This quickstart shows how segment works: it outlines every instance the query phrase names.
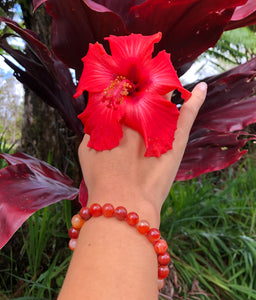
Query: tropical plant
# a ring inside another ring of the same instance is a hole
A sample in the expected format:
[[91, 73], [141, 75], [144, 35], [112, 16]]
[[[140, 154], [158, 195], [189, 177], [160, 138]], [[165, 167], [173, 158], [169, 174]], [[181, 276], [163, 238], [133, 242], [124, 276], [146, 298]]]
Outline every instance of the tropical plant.
[[[88, 50], [89, 43], [99, 41], [108, 49], [105, 37], [111, 34], [118, 35], [127, 35], [132, 32], [148, 35], [161, 31], [163, 36], [162, 40], [155, 49], [155, 53], [163, 49], [172, 54], [172, 61], [179, 75], [183, 74], [193, 63], [198, 56], [216, 43], [220, 37], [223, 31], [256, 23], [256, 3], [252, 0], [237, 0], [233, 1], [225, 0], [212, 1], [208, 0], [178, 0], [170, 1], [158, 0], [136, 1], [114, 1], [70, 0], [63, 2], [55, 0], [34, 0], [35, 9], [44, 2], [48, 12], [52, 17], [52, 48], [53, 52], [40, 42], [35, 33], [22, 28], [12, 20], [0, 16], [0, 20], [7, 25], [23, 39], [27, 46], [25, 52], [12, 48], [7, 41], [8, 34], [1, 36], [0, 47], [15, 59], [20, 65], [15, 64], [5, 57], [5, 61], [15, 72], [16, 78], [32, 89], [48, 104], [54, 107], [61, 115], [69, 128], [73, 130], [80, 140], [83, 134], [81, 122], [77, 119], [77, 114], [83, 111], [87, 103], [88, 96], [86, 92], [76, 100], [73, 98], [75, 87], [69, 68], [75, 69], [77, 81], [81, 77], [82, 67], [81, 59]], [[247, 125], [255, 122], [256, 117], [254, 89], [256, 85], [254, 81], [256, 58], [242, 65], [218, 76], [204, 79], [210, 85], [207, 99], [199, 114], [198, 118], [193, 127], [185, 155], [176, 179], [183, 180], [191, 178], [203, 173], [221, 169], [237, 161], [246, 151], [239, 150], [251, 137], [242, 129]], [[12, 174], [11, 178], [1, 191], [0, 198], [1, 203], [6, 207], [6, 200], [12, 198], [10, 191], [12, 185], [19, 186], [18, 181], [22, 176], [30, 203], [36, 203], [35, 210], [52, 202], [52, 196], [42, 204], [38, 206], [38, 200], [45, 190], [49, 191], [47, 177], [51, 174], [55, 179], [60, 177], [55, 175], [56, 170], [40, 174], [45, 176], [43, 189], [41, 180], [32, 182], [41, 186], [36, 193], [30, 191], [31, 186], [30, 175], [34, 172], [38, 173], [38, 167], [44, 163], [29, 159], [23, 153], [11, 157], [4, 156], [11, 165], [7, 168], [1, 171], [2, 182]], [[15, 207], [22, 201], [22, 192], [16, 188], [17, 192], [16, 197], [9, 209], [15, 211]], [[28, 215], [20, 213], [19, 227]], [[180, 98], [177, 94], [173, 101], [179, 104]], [[1, 227], [10, 229], [9, 238], [16, 228]], [[195, 84], [185, 87], [191, 89]], [[32, 178], [41, 178], [36, 175]], [[245, 136], [238, 140], [241, 135]]]

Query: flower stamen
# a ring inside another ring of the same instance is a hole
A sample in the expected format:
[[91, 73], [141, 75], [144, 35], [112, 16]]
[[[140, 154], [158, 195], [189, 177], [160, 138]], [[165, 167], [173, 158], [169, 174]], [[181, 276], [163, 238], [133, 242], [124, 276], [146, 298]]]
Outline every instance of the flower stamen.
[[107, 107], [112, 109], [117, 110], [118, 106], [116, 105], [120, 105], [123, 101], [124, 97], [128, 96], [132, 93], [134, 89], [134, 85], [127, 79], [123, 76], [118, 76], [115, 78], [116, 79], [111, 81], [109, 86], [105, 89], [104, 90], [104, 97], [102, 98], [102, 102], [108, 101], [107, 102]]

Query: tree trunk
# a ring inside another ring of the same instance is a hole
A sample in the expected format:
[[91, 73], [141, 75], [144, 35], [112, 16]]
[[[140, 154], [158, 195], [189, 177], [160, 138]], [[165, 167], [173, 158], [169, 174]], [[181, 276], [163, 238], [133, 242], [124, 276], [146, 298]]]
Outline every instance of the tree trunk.
[[[42, 160], [49, 162], [72, 177], [77, 186], [80, 180], [80, 173], [78, 165], [77, 153], [77, 140], [73, 133], [68, 130], [64, 122], [57, 112], [51, 107], [46, 104], [32, 91], [25, 87], [25, 96], [21, 144], [21, 150]], [[33, 14], [33, 10], [32, 1], [20, 0], [20, 4], [22, 9], [25, 24], [27, 28], [32, 30], [38, 34], [41, 41], [49, 47], [50, 45], [50, 28], [51, 20], [43, 5]]]

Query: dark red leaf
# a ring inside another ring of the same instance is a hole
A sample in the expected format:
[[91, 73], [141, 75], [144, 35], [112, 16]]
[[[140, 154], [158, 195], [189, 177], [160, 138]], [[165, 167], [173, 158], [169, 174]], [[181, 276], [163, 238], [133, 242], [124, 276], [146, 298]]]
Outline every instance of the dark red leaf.
[[29, 166], [32, 169], [46, 177], [56, 180], [66, 185], [71, 186], [72, 186], [73, 181], [66, 175], [54, 167], [50, 165], [43, 161], [37, 159], [27, 154], [20, 152], [11, 155], [6, 153], [0, 153], [0, 158], [4, 158], [9, 165], [25, 164]]
[[234, 13], [231, 19], [231, 21], [237, 21], [245, 18], [252, 14], [252, 13], [256, 11], [256, 4], [255, 0], [248, 0], [246, 4], [238, 7], [236, 8]]
[[253, 13], [247, 17], [243, 19], [236, 21], [231, 21], [225, 28], [225, 30], [230, 30], [242, 27], [249, 26], [256, 24], [256, 12]]
[[84, 179], [82, 179], [79, 190], [79, 201], [83, 208], [84, 207], [87, 205], [88, 199], [88, 191], [86, 185], [84, 181]]
[[246, 0], [239, 1], [219, 0], [214, 1], [210, 0], [193, 0], [189, 1], [183, 0], [176, 0], [170, 1], [160, 0], [156, 1], [152, 0], [148, 0], [142, 4], [131, 9], [127, 26], [130, 32], [141, 32], [145, 34], [151, 34], [161, 30], [163, 37], [156, 50], [164, 49], [172, 55], [172, 61], [176, 69], [187, 63], [192, 61], [209, 48], [209, 47], [214, 46], [220, 37], [227, 23], [229, 23], [231, 17], [236, 6], [246, 3]]
[[203, 129], [195, 132], [190, 136], [190, 141], [186, 149], [182, 162], [175, 180], [187, 180], [193, 178], [197, 176], [205, 173], [223, 169], [234, 163], [238, 160], [247, 152], [246, 150], [240, 151], [240, 148], [244, 146], [249, 139], [250, 138], [238, 139], [238, 138], [242, 132], [234, 133], [219, 133], [215, 131], [208, 131]]
[[104, 9], [95, 8], [95, 3], [89, 0], [87, 5], [86, 1], [76, 0], [68, 0], [64, 1], [52, 0], [46, 0], [46, 7], [48, 12], [52, 17], [52, 34], [51, 39], [52, 43], [52, 47], [56, 55], [70, 67], [76, 70], [77, 74], [81, 74], [83, 66], [81, 60], [88, 51], [89, 43], [94, 43], [98, 41], [106, 47], [109, 45], [104, 41], [104, 37], [111, 35], [109, 34], [122, 35], [126, 35], [127, 32], [121, 19], [118, 15], [108, 11], [102, 12]]
[[[186, 180], [204, 173], [222, 169], [237, 161], [246, 152], [240, 150], [247, 140], [256, 138], [255, 136], [251, 136], [246, 132], [238, 131], [250, 124], [256, 122], [256, 98], [255, 93], [256, 85], [256, 81], [252, 79], [256, 76], [256, 57], [250, 61], [220, 75], [205, 79], [208, 84], [208, 91], [206, 100], [201, 109], [192, 128], [188, 143], [176, 180]], [[237, 139], [241, 135], [246, 135], [250, 137], [241, 139]], [[185, 88], [192, 88], [192, 85]]]
[[33, 0], [33, 5], [35, 11], [41, 4], [42, 4], [47, 0]]
[[72, 180], [55, 168], [41, 161], [22, 153], [18, 153], [14, 155], [4, 154], [0, 154], [0, 157], [6, 159], [10, 166], [0, 170], [0, 248], [2, 248], [25, 220], [37, 210], [64, 199], [74, 200], [78, 193], [78, 189], [72, 187]]
[[75, 92], [75, 87], [69, 70], [47, 47], [38, 40], [32, 32], [21, 28], [18, 24], [11, 20], [0, 17], [0, 21], [4, 22], [11, 28], [19, 34], [29, 46], [26, 50], [26, 53], [14, 49], [7, 43], [6, 39], [8, 35], [1, 37], [0, 42], [0, 47], [3, 49], [17, 61], [26, 70], [23, 70], [5, 57], [5, 62], [15, 71], [15, 75], [18, 80], [29, 87], [48, 104], [57, 109], [65, 121], [68, 127], [72, 129], [79, 137], [82, 137], [83, 128], [81, 123], [77, 118], [77, 114], [81, 112], [85, 107], [85, 99], [80, 96], [80, 103], [78, 100], [74, 100], [73, 95]]
[[46, 0], [46, 6], [49, 13], [53, 17], [52, 30], [52, 43], [53, 49], [57, 56], [80, 74], [82, 69], [81, 59], [87, 52], [89, 42], [94, 43], [97, 41], [107, 46], [103, 39], [110, 34], [121, 35], [126, 35], [132, 32], [137, 33], [141, 33], [146, 35], [153, 34], [159, 31], [163, 33], [163, 38], [156, 50], [159, 51], [163, 49], [172, 54], [172, 61], [175, 67], [179, 68], [185, 64], [191, 62], [199, 55], [217, 42], [225, 27], [230, 21], [234, 10], [237, 6], [245, 4], [247, 0], [189, 0], [175, 0], [171, 1], [161, 0], [134, 1], [100, 0], [71, 0], [62, 1], [54, 0]]
[[222, 74], [205, 80], [208, 84], [208, 89], [207, 98], [199, 113], [192, 129], [192, 132], [201, 128], [205, 128], [218, 131], [219, 132], [229, 132], [241, 130], [250, 124], [256, 122], [256, 95], [255, 97], [256, 82], [254, 78], [256, 75], [256, 57], [246, 63]]
[[256, 1], [254, 0], [248, 0], [248, 1], [245, 5], [237, 7], [231, 19], [231, 22], [226, 26], [225, 30], [229, 30], [241, 27], [248, 26], [252, 25], [256, 23]]

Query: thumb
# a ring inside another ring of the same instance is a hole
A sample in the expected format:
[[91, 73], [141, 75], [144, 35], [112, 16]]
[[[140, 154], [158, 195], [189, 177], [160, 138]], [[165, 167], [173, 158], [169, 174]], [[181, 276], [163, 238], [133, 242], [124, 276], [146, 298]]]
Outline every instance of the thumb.
[[185, 103], [183, 105], [180, 111], [180, 115], [178, 120], [177, 129], [175, 137], [176, 140], [180, 140], [179, 139], [183, 140], [185, 139], [187, 143], [187, 141], [191, 128], [198, 113], [198, 112], [206, 97], [207, 89], [207, 84], [204, 82], [200, 82], [202, 83], [197, 84], [193, 90], [192, 95], [189, 100]]

